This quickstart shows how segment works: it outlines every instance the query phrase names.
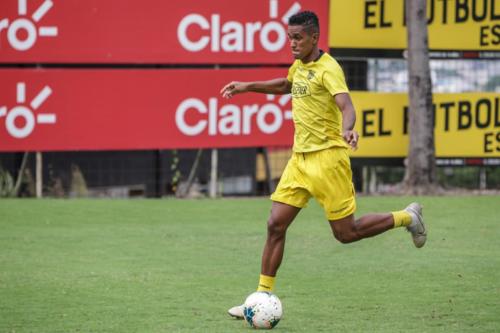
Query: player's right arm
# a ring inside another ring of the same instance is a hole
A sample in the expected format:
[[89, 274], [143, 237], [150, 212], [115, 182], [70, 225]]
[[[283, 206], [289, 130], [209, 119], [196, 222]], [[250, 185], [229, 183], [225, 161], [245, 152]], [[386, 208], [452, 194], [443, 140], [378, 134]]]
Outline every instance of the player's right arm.
[[230, 98], [235, 95], [241, 93], [249, 92], [253, 92], [271, 94], [286, 94], [291, 92], [291, 88], [292, 84], [287, 78], [279, 78], [266, 81], [242, 82], [235, 81], [231, 82], [223, 87], [220, 92], [224, 98]]

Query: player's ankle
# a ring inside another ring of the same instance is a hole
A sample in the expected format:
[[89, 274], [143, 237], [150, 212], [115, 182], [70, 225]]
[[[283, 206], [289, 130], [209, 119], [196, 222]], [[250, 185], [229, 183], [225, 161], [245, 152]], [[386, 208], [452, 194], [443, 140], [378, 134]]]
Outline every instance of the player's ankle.
[[411, 214], [404, 210], [400, 210], [402, 211], [390, 212], [393, 216], [394, 222], [394, 228], [399, 227], [406, 227], [411, 225], [412, 221], [413, 220]]
[[272, 292], [274, 288], [275, 281], [275, 277], [273, 276], [269, 276], [262, 274], [261, 273], [259, 280], [257, 291], [263, 291]]

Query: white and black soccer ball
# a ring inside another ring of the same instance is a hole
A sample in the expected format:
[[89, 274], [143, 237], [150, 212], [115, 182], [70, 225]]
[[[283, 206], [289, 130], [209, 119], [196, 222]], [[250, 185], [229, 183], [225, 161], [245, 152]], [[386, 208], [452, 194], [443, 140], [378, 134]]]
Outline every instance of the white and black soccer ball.
[[246, 320], [253, 328], [260, 329], [271, 329], [276, 326], [282, 317], [283, 312], [281, 302], [277, 296], [269, 292], [259, 291], [251, 294], [247, 297], [244, 303], [244, 316]]

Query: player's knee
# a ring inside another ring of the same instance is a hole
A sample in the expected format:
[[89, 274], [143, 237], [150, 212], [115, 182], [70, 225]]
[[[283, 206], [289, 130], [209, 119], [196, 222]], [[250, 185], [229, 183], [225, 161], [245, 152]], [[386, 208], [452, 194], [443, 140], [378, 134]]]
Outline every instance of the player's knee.
[[268, 221], [267, 225], [268, 233], [269, 235], [277, 237], [280, 237], [285, 235], [287, 227], [287, 224], [282, 221], [279, 220], [271, 217]]
[[354, 242], [359, 239], [358, 235], [354, 232], [348, 231], [343, 231], [341, 232], [334, 232], [334, 237], [340, 242], [344, 244], [346, 244]]
[[360, 239], [359, 233], [358, 232], [356, 223], [349, 223], [348, 225], [344, 225], [344, 227], [336, 229], [333, 230], [334, 237], [340, 242], [344, 244], [351, 243], [356, 241]]

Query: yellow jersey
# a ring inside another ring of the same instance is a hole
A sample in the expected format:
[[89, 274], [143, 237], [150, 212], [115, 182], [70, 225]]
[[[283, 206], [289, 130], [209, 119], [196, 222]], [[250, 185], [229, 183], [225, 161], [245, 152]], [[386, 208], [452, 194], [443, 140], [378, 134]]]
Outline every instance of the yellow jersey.
[[349, 92], [346, 84], [344, 74], [340, 66], [335, 59], [326, 53], [322, 53], [318, 59], [305, 64], [298, 58], [289, 69], [287, 79], [292, 85], [291, 91], [292, 95], [292, 111], [295, 130], [293, 152], [311, 152], [333, 147], [348, 147], [342, 136], [342, 114], [333, 97], [337, 94]]

